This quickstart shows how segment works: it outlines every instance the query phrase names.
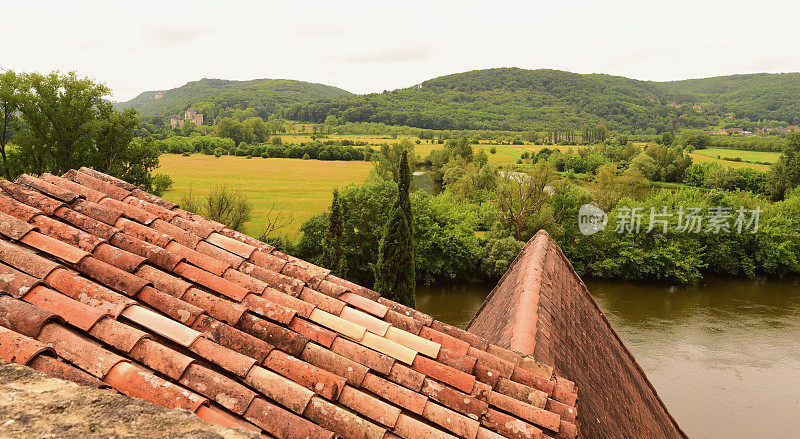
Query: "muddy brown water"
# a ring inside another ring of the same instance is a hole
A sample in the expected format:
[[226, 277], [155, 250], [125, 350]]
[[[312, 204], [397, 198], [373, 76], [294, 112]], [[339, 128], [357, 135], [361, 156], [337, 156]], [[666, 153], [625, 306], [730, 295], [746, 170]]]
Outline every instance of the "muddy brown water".
[[[590, 280], [587, 284], [601, 308], [642, 367], [674, 417], [690, 438], [800, 438], [800, 280], [778, 281], [755, 281], [709, 278], [696, 285], [678, 287], [661, 284]], [[440, 320], [463, 327], [467, 324], [491, 289], [487, 284], [454, 286], [420, 287], [417, 294], [418, 308]]]

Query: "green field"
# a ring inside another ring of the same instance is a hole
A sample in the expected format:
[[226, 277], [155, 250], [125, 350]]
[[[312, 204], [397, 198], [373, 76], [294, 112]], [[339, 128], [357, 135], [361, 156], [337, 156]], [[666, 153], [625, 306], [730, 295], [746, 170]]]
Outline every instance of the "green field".
[[330, 203], [332, 188], [363, 182], [372, 168], [372, 164], [360, 161], [325, 161], [276, 158], [272, 159], [223, 156], [219, 158], [196, 154], [188, 157], [172, 154], [163, 154], [160, 158], [161, 167], [155, 172], [168, 174], [174, 181], [173, 188], [164, 195], [165, 199], [179, 203], [191, 187], [193, 194], [205, 194], [217, 184], [226, 183], [228, 187], [242, 189], [253, 204], [252, 220], [247, 223], [244, 231], [251, 236], [258, 236], [265, 220], [266, 212], [274, 202], [275, 209], [293, 213], [294, 221], [286, 228], [278, 231], [277, 235], [299, 236], [299, 227], [309, 218], [327, 209]]
[[775, 152], [770, 152], [748, 151], [717, 148], [710, 148], [708, 149], [702, 149], [694, 151], [695, 154], [713, 158], [736, 158], [738, 157], [745, 161], [774, 163], [778, 161], [781, 153]]

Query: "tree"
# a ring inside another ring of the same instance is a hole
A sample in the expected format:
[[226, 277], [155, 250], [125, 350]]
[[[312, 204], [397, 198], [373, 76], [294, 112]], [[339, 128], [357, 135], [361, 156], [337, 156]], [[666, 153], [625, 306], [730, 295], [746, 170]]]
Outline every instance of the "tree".
[[522, 240], [529, 223], [536, 212], [542, 209], [555, 191], [553, 185], [558, 179], [555, 169], [547, 162], [542, 161], [535, 164], [531, 173], [502, 173], [499, 179], [495, 195], [495, 201], [500, 211], [500, 219], [508, 227], [513, 230], [514, 235], [517, 240]]
[[55, 72], [46, 75], [35, 73], [28, 74], [23, 82], [24, 92], [20, 101], [20, 110], [27, 129], [14, 138], [20, 149], [18, 157], [24, 162], [26, 170], [38, 174], [45, 172], [60, 174], [68, 170], [92, 162], [93, 144], [91, 133], [95, 121], [103, 114], [109, 114], [111, 104], [102, 98], [111, 91], [105, 85], [96, 83], [90, 79], [78, 77], [74, 72], [63, 74]]
[[606, 211], [611, 211], [622, 198], [628, 197], [640, 199], [646, 194], [650, 187], [649, 181], [642, 175], [640, 171], [634, 168], [630, 168], [620, 175], [615, 164], [608, 164], [599, 168], [597, 178], [595, 198], [600, 208]]
[[399, 166], [397, 170], [398, 178], [398, 195], [379, 246], [378, 259], [375, 268], [375, 290], [384, 297], [414, 308], [416, 304], [415, 295], [416, 286], [411, 208], [409, 195], [410, 185], [410, 169], [408, 163], [408, 150], [403, 150]]
[[19, 106], [20, 93], [20, 77], [14, 72], [9, 70], [0, 74], [0, 156], [2, 156], [3, 168], [6, 179], [10, 180], [11, 178], [6, 152], [6, 146], [18, 125], [17, 111]]
[[779, 161], [772, 166], [768, 173], [767, 180], [770, 194], [774, 200], [782, 200], [788, 191], [800, 185], [800, 133], [792, 133], [787, 135], [786, 142]]
[[324, 240], [322, 265], [328, 268], [335, 274], [339, 276], [344, 276], [345, 268], [345, 257], [343, 247], [343, 234], [342, 214], [339, 199], [339, 192], [337, 187], [333, 192], [333, 196], [328, 224]]
[[404, 152], [413, 156], [414, 148], [414, 143], [407, 139], [402, 139], [400, 142], [391, 144], [383, 144], [379, 153], [374, 156], [374, 163], [376, 172], [383, 178], [390, 178], [396, 182], [399, 182], [398, 170], [400, 169], [401, 157]]
[[210, 219], [224, 224], [229, 228], [234, 230], [241, 231], [245, 223], [250, 220], [252, 211], [252, 205], [247, 199], [246, 195], [239, 190], [234, 191], [228, 188], [225, 184], [215, 186], [206, 196], [199, 200], [195, 197], [190, 189], [189, 193], [183, 197], [181, 205], [183, 209], [193, 213], [197, 213]]

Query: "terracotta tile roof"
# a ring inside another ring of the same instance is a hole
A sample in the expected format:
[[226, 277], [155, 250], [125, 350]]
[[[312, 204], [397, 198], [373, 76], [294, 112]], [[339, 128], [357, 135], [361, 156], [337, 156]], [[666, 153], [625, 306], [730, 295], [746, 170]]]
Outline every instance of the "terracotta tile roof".
[[189, 410], [205, 421], [261, 432], [265, 437], [448, 438], [576, 438], [576, 386], [554, 376], [553, 368], [409, 308], [379, 297], [375, 292], [331, 275], [327, 270], [274, 250], [271, 246], [189, 212], [112, 177], [84, 168], [63, 175], [22, 176], [15, 182], [0, 182], [0, 359], [17, 362], [61, 378], [116, 391], [167, 407]]
[[[492, 384], [493, 390], [485, 400], [491, 405], [487, 420], [495, 426], [494, 431], [503, 434], [503, 419], [510, 414], [539, 427], [552, 429], [559, 425], [558, 437], [605, 438], [683, 438], [687, 437], [669, 413], [641, 368], [624, 345], [555, 241], [542, 230], [528, 242], [511, 267], [487, 298], [466, 329], [471, 332], [486, 337], [491, 343], [486, 351], [502, 359], [493, 358], [471, 348], [467, 353], [480, 358], [474, 374], [480, 379]], [[491, 369], [502, 371], [502, 376], [494, 382], [481, 367], [481, 360]], [[576, 410], [576, 388], [587, 389], [580, 394], [580, 410]], [[552, 381], [542, 377], [552, 373], [558, 378]], [[574, 382], [560, 377], [569, 376]], [[527, 355], [520, 359], [514, 355]], [[504, 412], [495, 414], [496, 409]]]

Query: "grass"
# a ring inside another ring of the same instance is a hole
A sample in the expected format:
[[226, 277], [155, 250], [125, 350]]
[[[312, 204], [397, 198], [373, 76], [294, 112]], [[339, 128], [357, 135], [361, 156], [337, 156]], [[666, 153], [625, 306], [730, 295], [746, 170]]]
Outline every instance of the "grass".
[[694, 152], [696, 154], [714, 158], [736, 158], [740, 158], [745, 161], [774, 163], [778, 161], [781, 153], [775, 152], [770, 152], [748, 151], [717, 148], [710, 148], [708, 149], [701, 149]]
[[[726, 160], [716, 158], [716, 155], [713, 156], [703, 155], [696, 152], [689, 154], [695, 162], [712, 162], [717, 163], [723, 166], [734, 168], [748, 167], [756, 169], [762, 171], [767, 171], [769, 168], [769, 166], [760, 164], [744, 162], [737, 162]], [[747, 150], [742, 152], [748, 152]]]
[[174, 185], [163, 197], [179, 204], [190, 189], [197, 195], [204, 194], [217, 185], [225, 182], [229, 187], [241, 189], [253, 204], [252, 220], [245, 225], [244, 233], [257, 237], [260, 233], [268, 210], [274, 203], [275, 211], [292, 212], [294, 220], [289, 226], [278, 231], [277, 235], [300, 236], [299, 227], [309, 218], [327, 209], [330, 203], [332, 188], [364, 181], [372, 167], [371, 163], [356, 161], [326, 161], [274, 158], [251, 158], [224, 156], [219, 158], [197, 154], [187, 157], [174, 154], [163, 154], [160, 159], [161, 166], [156, 172], [166, 173], [173, 179]]

